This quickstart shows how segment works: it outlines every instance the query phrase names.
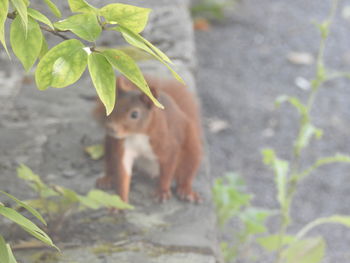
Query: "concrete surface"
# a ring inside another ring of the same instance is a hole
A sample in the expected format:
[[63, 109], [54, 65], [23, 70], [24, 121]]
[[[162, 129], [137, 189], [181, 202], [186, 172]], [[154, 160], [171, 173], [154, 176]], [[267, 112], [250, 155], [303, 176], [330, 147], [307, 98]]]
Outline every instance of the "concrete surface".
[[[195, 32], [198, 57], [198, 89], [202, 102], [204, 116], [206, 120], [211, 162], [211, 173], [215, 176], [221, 176], [228, 171], [235, 171], [245, 178], [249, 189], [255, 194], [254, 204], [271, 208], [277, 207], [273, 182], [273, 173], [262, 164], [260, 150], [265, 147], [274, 147], [281, 158], [290, 158], [292, 141], [296, 137], [297, 125], [297, 113], [289, 106], [285, 105], [275, 110], [274, 101], [281, 94], [297, 95], [305, 100], [306, 92], [295, 85], [296, 77], [313, 78], [315, 64], [298, 66], [289, 62], [286, 56], [291, 52], [306, 52], [315, 57], [319, 44], [319, 34], [311, 22], [324, 20], [328, 15], [331, 1], [307, 0], [286, 1], [270, 0], [242, 0], [233, 14], [228, 14], [227, 20], [214, 24], [210, 32]], [[350, 214], [349, 198], [350, 190], [348, 165], [335, 164], [323, 167], [306, 179], [298, 192], [292, 211], [294, 222], [290, 231], [295, 233], [300, 227], [318, 217], [323, 217], [335, 214]], [[312, 163], [317, 157], [331, 155], [337, 152], [350, 153], [350, 139], [349, 135], [350, 121], [350, 99], [349, 80], [338, 80], [330, 82], [320, 91], [312, 114], [314, 123], [325, 131], [322, 140], [313, 142], [308, 150], [304, 152], [304, 165]], [[343, 8], [349, 5], [349, 1], [341, 1], [326, 47], [326, 65], [332, 69], [350, 72], [349, 23], [341, 15]], [[350, 230], [340, 225], [324, 225], [312, 231], [312, 235], [324, 234], [328, 247], [325, 262], [349, 262]], [[214, 118], [227, 122], [229, 127], [217, 133], [210, 133], [208, 119]]]
[[[0, 180], [1, 189], [24, 199], [34, 197], [27, 185], [16, 177], [16, 168], [21, 162], [29, 166], [47, 182], [68, 187], [80, 193], [86, 193], [93, 188], [96, 178], [103, 173], [103, 161], [91, 161], [84, 152], [84, 148], [89, 145], [102, 142], [104, 131], [93, 121], [91, 114], [94, 104], [90, 97], [95, 96], [95, 92], [86, 73], [78, 83], [63, 89], [50, 89], [42, 93], [36, 89], [31, 75], [26, 77], [23, 83], [23, 71], [16, 60], [9, 62], [2, 51], [0, 63], [0, 164], [1, 175]], [[212, 263], [219, 260], [217, 246], [215, 223], [215, 215], [211, 204], [209, 175], [201, 171], [194, 186], [204, 198], [205, 202], [199, 206], [181, 202], [174, 198], [164, 205], [158, 204], [153, 197], [155, 182], [151, 179], [136, 175], [132, 184], [131, 202], [137, 209], [126, 213], [110, 216], [104, 211], [76, 214], [68, 219], [59, 235], [57, 243], [62, 249], [62, 255], [58, 262], [184, 262]], [[186, 80], [195, 92], [195, 83], [193, 73], [195, 68], [194, 43], [192, 27], [186, 1], [155, 1], [129, 1], [136, 5], [154, 8], [148, 26], [145, 31], [145, 37], [158, 46], [172, 58], [178, 71]], [[168, 74], [160, 63], [148, 62], [141, 65], [144, 71], [161, 75]], [[34, 251], [15, 252], [23, 262], [33, 262]], [[17, 239], [28, 235], [19, 234], [11, 228], [3, 227], [7, 239]], [[102, 39], [103, 45], [115, 46], [119, 43], [115, 35], [108, 35]], [[106, 244], [117, 247], [111, 252], [92, 252], [93, 248]], [[55, 44], [58, 39], [49, 35], [49, 44]], [[111, 1], [96, 1], [95, 6], [101, 6]], [[67, 6], [61, 3], [61, 8], [66, 10]], [[128, 244], [120, 247], [119, 243]]]

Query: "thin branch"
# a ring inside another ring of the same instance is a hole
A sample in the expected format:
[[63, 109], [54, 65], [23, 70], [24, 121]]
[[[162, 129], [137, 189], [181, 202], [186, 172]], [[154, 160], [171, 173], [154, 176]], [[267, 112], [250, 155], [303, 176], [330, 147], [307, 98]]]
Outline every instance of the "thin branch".
[[[61, 32], [68, 32], [55, 29], [57, 30], [53, 30], [47, 26], [43, 25], [40, 25], [40, 28], [43, 30], [53, 34], [65, 40], [69, 40], [70, 38], [60, 33]], [[7, 18], [12, 19], [14, 19], [16, 16], [15, 12], [12, 12], [7, 14]]]
[[59, 37], [60, 37], [65, 40], [69, 40], [70, 38], [60, 33], [61, 32], [68, 32], [66, 31], [61, 31], [53, 30], [47, 26], [43, 25], [40, 25], [40, 28], [45, 31], [49, 32]]

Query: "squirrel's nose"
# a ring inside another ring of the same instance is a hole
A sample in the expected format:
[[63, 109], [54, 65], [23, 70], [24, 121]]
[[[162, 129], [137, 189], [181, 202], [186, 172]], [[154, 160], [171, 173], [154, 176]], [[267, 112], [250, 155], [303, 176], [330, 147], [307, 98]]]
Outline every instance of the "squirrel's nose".
[[115, 123], [111, 122], [107, 122], [106, 124], [106, 128], [108, 133], [112, 133], [116, 135], [117, 135], [118, 131], [118, 127]]
[[126, 131], [126, 127], [124, 125], [113, 122], [107, 122], [106, 125], [106, 130], [107, 134], [108, 134], [113, 137], [118, 138], [118, 139], [123, 138], [127, 135]]

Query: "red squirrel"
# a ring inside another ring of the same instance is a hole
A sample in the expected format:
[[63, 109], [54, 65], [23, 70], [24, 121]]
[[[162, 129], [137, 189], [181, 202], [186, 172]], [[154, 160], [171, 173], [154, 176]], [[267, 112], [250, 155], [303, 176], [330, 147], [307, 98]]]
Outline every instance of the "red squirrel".
[[133, 164], [137, 157], [142, 156], [157, 162], [159, 166], [159, 179], [156, 194], [159, 201], [163, 202], [171, 198], [171, 183], [175, 179], [177, 196], [182, 200], [192, 202], [200, 202], [201, 198], [192, 188], [192, 183], [198, 171], [202, 155], [202, 134], [199, 113], [198, 104], [193, 94], [183, 85], [174, 79], [162, 79], [149, 76], [144, 76], [153, 95], [164, 105], [164, 110], [154, 106], [151, 100], [144, 94], [130, 81], [121, 75], [117, 80], [117, 101], [114, 109], [110, 115], [106, 117], [103, 104], [99, 101], [95, 110], [95, 116], [104, 123], [106, 129], [105, 144], [105, 175], [96, 181], [96, 186], [103, 189], [112, 188], [116, 189], [122, 200], [128, 203]]

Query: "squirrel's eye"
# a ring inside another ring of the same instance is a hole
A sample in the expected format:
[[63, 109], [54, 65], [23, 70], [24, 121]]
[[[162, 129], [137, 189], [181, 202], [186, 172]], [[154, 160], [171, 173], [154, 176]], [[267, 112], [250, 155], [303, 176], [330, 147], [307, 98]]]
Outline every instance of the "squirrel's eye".
[[139, 112], [137, 111], [132, 111], [130, 115], [131, 118], [133, 119], [137, 119], [139, 116]]

